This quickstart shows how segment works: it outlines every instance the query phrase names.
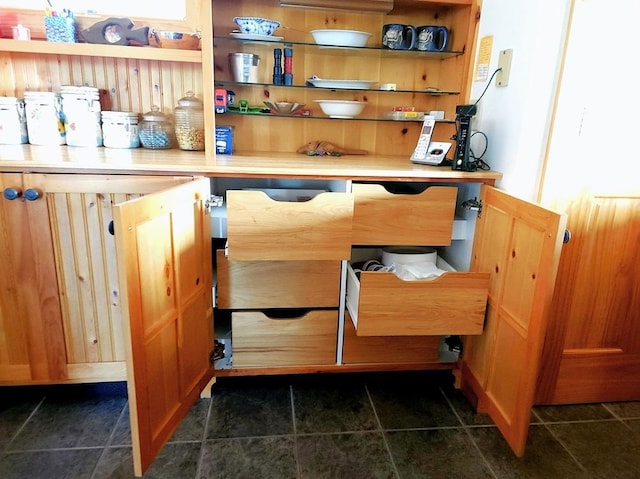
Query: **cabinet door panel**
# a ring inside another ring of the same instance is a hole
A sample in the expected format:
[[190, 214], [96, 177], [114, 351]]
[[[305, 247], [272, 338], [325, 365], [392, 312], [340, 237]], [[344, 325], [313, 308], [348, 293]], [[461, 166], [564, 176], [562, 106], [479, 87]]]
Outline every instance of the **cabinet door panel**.
[[485, 328], [483, 335], [466, 337], [462, 362], [463, 388], [478, 401], [478, 409], [488, 412], [516, 454], [520, 456], [524, 453], [547, 318], [552, 296], [566, 221], [566, 217], [510, 196], [492, 187], [483, 186], [481, 193], [483, 207], [478, 219], [470, 270], [492, 274]]
[[[48, 382], [62, 380], [67, 377], [66, 359], [59, 299], [46, 202], [42, 199], [27, 201], [20, 197], [14, 200], [0, 199], [0, 383], [13, 383]], [[0, 174], [0, 189], [11, 188], [24, 190], [23, 175], [17, 174]]]
[[213, 347], [213, 310], [211, 296], [211, 245], [209, 215], [205, 210], [204, 201], [209, 197], [210, 185], [209, 179], [200, 179], [159, 193], [153, 194], [115, 206], [115, 229], [126, 341], [128, 385], [135, 475], [142, 475], [189, 409], [213, 372], [209, 364], [209, 354]]

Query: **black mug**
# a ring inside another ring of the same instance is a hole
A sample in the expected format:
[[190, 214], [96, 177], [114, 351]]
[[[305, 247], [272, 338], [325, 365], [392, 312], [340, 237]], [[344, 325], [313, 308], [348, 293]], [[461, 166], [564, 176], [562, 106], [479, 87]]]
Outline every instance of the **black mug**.
[[416, 29], [413, 25], [395, 24], [387, 24], [383, 26], [382, 35], [382, 45], [387, 48], [401, 50], [410, 50], [415, 48], [417, 44], [417, 34]]
[[424, 51], [441, 52], [445, 50], [447, 46], [449, 37], [449, 32], [446, 27], [433, 25], [425, 25], [417, 28], [417, 50]]

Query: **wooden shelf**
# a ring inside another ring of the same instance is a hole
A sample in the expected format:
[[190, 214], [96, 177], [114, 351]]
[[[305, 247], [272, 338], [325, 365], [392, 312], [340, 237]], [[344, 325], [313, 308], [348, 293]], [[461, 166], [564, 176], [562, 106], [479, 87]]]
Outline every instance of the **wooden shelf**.
[[9, 39], [0, 39], [0, 51], [34, 54], [67, 55], [80, 56], [121, 58], [151, 60], [170, 61], [188, 63], [202, 63], [202, 52], [198, 50], [165, 49], [152, 47], [145, 47], [76, 43], [52, 42], [37, 40], [26, 41]]

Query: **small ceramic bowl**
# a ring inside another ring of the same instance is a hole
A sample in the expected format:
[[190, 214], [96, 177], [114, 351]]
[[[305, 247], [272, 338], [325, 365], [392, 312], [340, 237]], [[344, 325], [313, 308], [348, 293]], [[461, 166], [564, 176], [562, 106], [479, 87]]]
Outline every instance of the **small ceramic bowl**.
[[238, 26], [241, 33], [246, 34], [260, 35], [267, 36], [271, 36], [280, 25], [279, 21], [258, 17], [235, 17], [233, 20]]
[[152, 38], [160, 48], [173, 49], [196, 50], [200, 50], [200, 40], [201, 38], [199, 33], [193, 33], [193, 34], [169, 31], [154, 30], [150, 33]]

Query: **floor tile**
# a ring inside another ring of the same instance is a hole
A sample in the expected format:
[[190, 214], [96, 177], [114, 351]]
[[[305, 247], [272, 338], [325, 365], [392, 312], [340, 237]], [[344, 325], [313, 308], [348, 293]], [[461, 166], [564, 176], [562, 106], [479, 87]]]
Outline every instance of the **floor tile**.
[[380, 432], [363, 432], [361, 433], [339, 434], [328, 434], [301, 436], [297, 438], [300, 479], [389, 479], [398, 477]]
[[93, 449], [53, 450], [21, 452], [5, 454], [0, 460], [0, 476], [4, 479], [89, 479], [102, 451], [101, 447]]
[[416, 375], [401, 375], [397, 378], [392, 376], [387, 380], [374, 379], [366, 381], [367, 387], [383, 429], [404, 429], [438, 427], [452, 427], [459, 426], [460, 422], [442, 392], [438, 383], [429, 381], [428, 376]]
[[488, 414], [480, 413], [476, 412], [469, 401], [460, 390], [453, 389], [449, 391], [445, 391], [445, 395], [452, 404], [453, 408], [464, 425], [493, 425], [494, 423]]
[[518, 458], [512, 451], [496, 427], [478, 427], [470, 428], [469, 431], [474, 441], [498, 478], [548, 479], [552, 478], [573, 479], [581, 479], [585, 477], [586, 473], [567, 451], [559, 445], [545, 426], [535, 425], [529, 429], [525, 454], [522, 458]]
[[118, 419], [117, 423], [108, 444], [110, 446], [131, 446], [131, 433], [129, 411], [129, 406], [126, 404], [121, 415]]
[[544, 422], [557, 422], [580, 421], [593, 420], [612, 419], [615, 417], [601, 404], [581, 404], [577, 405], [541, 406], [537, 406], [533, 408], [535, 414]]
[[363, 381], [356, 377], [339, 375], [331, 377], [316, 378], [295, 382], [292, 387], [295, 416], [295, 433], [338, 432], [373, 430], [378, 429], [377, 421]]
[[438, 429], [418, 431], [394, 431], [385, 433], [396, 466], [402, 479], [432, 478], [493, 478], [492, 473], [463, 428], [453, 428], [451, 429]]
[[193, 441], [202, 441], [205, 430], [206, 423], [210, 407], [211, 400], [207, 398], [201, 398], [196, 401], [178, 427], [173, 435], [168, 442]]
[[263, 478], [292, 479], [296, 478], [295, 442], [293, 436], [280, 436], [276, 437], [209, 440], [204, 443], [199, 478], [203, 479], [208, 478], [252, 478], [259, 479]]
[[613, 477], [617, 479], [626, 478], [640, 478], [640, 443], [636, 434], [631, 433], [620, 421], [596, 421], [594, 422], [564, 423], [548, 424], [549, 428], [557, 438], [574, 456], [585, 469], [596, 477], [608, 478]]
[[278, 435], [287, 435], [293, 433], [293, 422], [290, 387], [288, 383], [278, 378], [227, 378], [230, 380], [216, 384], [212, 391], [211, 404], [211, 410], [207, 435], [207, 439], [221, 438]]
[[34, 411], [44, 397], [43, 395], [20, 394], [19, 389], [7, 388], [3, 388], [0, 392], [0, 451], [1, 453], [8, 444]]
[[605, 403], [604, 406], [611, 411], [617, 416], [621, 418], [640, 418], [640, 401], [636, 401], [634, 402], [608, 403]]

